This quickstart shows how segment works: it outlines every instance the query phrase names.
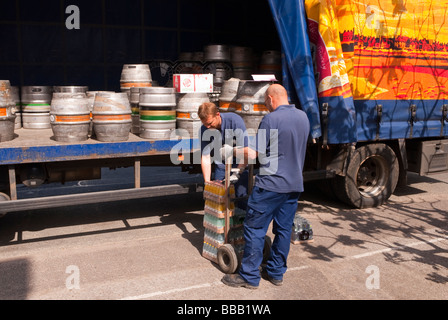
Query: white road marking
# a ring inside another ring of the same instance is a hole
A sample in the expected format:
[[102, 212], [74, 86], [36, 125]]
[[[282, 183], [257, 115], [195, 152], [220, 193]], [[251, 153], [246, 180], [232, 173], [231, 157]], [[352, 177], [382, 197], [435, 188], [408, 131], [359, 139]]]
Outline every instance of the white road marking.
[[[165, 291], [159, 291], [151, 293], [123, 298], [120, 300], [138, 300], [154, 298], [154, 297], [159, 296], [176, 293], [205, 288], [223, 285], [222, 281], [216, 281], [218, 282], [200, 284], [183, 288], [178, 288]], [[426, 244], [432, 244], [448, 240], [448, 237], [441, 237], [430, 240], [424, 241], [419, 241], [399, 246], [387, 248], [379, 250], [372, 251], [365, 253], [356, 255], [342, 259], [343, 260], [348, 260], [359, 259], [375, 255], [396, 250], [402, 250], [402, 249], [415, 247]], [[310, 268], [310, 266], [305, 265], [303, 266], [288, 268], [287, 272], [291, 272], [304, 270]]]

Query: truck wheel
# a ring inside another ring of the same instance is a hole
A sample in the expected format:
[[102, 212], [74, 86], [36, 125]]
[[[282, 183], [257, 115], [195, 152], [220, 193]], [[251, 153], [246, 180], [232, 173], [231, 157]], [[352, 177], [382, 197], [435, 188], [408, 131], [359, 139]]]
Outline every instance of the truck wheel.
[[334, 180], [334, 191], [340, 200], [348, 204], [357, 208], [364, 208], [373, 207], [381, 205], [391, 196], [395, 189], [398, 181], [399, 173], [399, 164], [396, 156], [393, 150], [388, 146], [384, 144], [372, 144], [358, 148], [351, 157], [345, 177], [337, 176]]
[[218, 248], [217, 256], [218, 264], [223, 273], [230, 274], [234, 274], [237, 269], [239, 265], [239, 262], [237, 254], [235, 248], [230, 244], [225, 244]]

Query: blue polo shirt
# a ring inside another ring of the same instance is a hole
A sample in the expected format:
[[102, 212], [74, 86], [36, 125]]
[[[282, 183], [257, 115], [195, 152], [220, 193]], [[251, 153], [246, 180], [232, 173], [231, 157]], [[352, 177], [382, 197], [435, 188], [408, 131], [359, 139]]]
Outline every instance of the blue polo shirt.
[[306, 113], [298, 109], [293, 105], [282, 105], [275, 110], [264, 117], [260, 124], [256, 138], [251, 142], [250, 147], [258, 152], [258, 157], [260, 164], [260, 171], [255, 180], [255, 186], [271, 191], [279, 193], [303, 192], [303, 169], [310, 126]]
[[[221, 147], [225, 144], [228, 144], [232, 146], [237, 146], [248, 147], [248, 138], [244, 121], [240, 116], [234, 113], [220, 113], [221, 119], [222, 119], [221, 130], [209, 129], [202, 125], [200, 130], [201, 148], [201, 154], [211, 154], [212, 158], [214, 156], [214, 152], [218, 152]], [[225, 168], [225, 166], [220, 159], [216, 159], [215, 164], [219, 167]], [[218, 139], [216, 143], [214, 139]]]

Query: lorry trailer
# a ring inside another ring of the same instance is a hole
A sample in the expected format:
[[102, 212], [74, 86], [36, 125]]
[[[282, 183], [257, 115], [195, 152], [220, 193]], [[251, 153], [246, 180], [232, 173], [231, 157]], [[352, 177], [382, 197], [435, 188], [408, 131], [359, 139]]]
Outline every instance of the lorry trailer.
[[[304, 176], [306, 181], [320, 180], [323, 188], [351, 206], [361, 208], [381, 205], [391, 196], [397, 185], [406, 183], [407, 172], [415, 172], [422, 175], [448, 170], [448, 23], [445, 19], [448, 5], [447, 1], [387, 2], [379, 0], [365, 1], [340, 0], [323, 2], [307, 0], [268, 0], [264, 1], [249, 1], [242, 6], [253, 11], [259, 10], [267, 25], [245, 24], [241, 37], [227, 33], [221, 39], [218, 33], [214, 34], [214, 40], [244, 43], [242, 34], [250, 36], [253, 29], [255, 39], [263, 39], [258, 30], [272, 29], [267, 35], [276, 40], [265, 40], [270, 44], [277, 43], [281, 56], [279, 81], [287, 88], [292, 102], [307, 113], [311, 126]], [[51, 129], [29, 130], [23, 128], [15, 131], [13, 140], [0, 143], [0, 213], [78, 204], [113, 201], [201, 191], [203, 187], [201, 182], [184, 185], [168, 185], [142, 188], [140, 184], [140, 170], [142, 166], [181, 166], [187, 170], [198, 170], [198, 164], [190, 160], [197, 156], [199, 143], [198, 138], [185, 139], [174, 135], [171, 139], [144, 139], [131, 132], [128, 142], [102, 142], [92, 139], [79, 143], [58, 142], [53, 139]], [[36, 188], [45, 183], [60, 183], [79, 180], [100, 179], [100, 169], [109, 167], [134, 167], [134, 188], [130, 189], [26, 199], [18, 199], [17, 184]], [[141, 63], [148, 63], [154, 72], [164, 66], [163, 76], [168, 77], [166, 87], [171, 85], [169, 77], [183, 66], [194, 66], [188, 70], [211, 72], [210, 64], [197, 61], [182, 64], [141, 57]], [[194, 29], [181, 30], [177, 38], [193, 39], [196, 44], [203, 34]], [[226, 7], [218, 0], [206, 6], [216, 23], [221, 17], [216, 9]], [[168, 30], [144, 28], [143, 33], [162, 34]], [[28, 84], [23, 76], [12, 78], [11, 83]], [[105, 72], [106, 84], [119, 81], [107, 76], [115, 72]], [[225, 61], [225, 72], [231, 67], [236, 71], [237, 66]], [[23, 70], [30, 67], [23, 58], [19, 64]], [[183, 6], [180, 1], [167, 1], [179, 8]], [[181, 10], [176, 10], [179, 20], [185, 20]], [[161, 46], [168, 48], [164, 45], [173, 39], [161, 39]], [[175, 153], [174, 160], [172, 150], [183, 149], [183, 154]], [[8, 70], [8, 64], [0, 63], [1, 70]], [[203, 13], [206, 8], [197, 6], [197, 10]], [[49, 63], [49, 70], [54, 70], [56, 65]], [[44, 71], [40, 79], [44, 79], [49, 75]], [[14, 51], [15, 43], [6, 47]], [[190, 6], [186, 13], [196, 11]], [[23, 37], [27, 28], [21, 28]], [[210, 43], [208, 37], [202, 44]], [[114, 70], [122, 70], [114, 64]], [[231, 7], [226, 13], [235, 11]]]

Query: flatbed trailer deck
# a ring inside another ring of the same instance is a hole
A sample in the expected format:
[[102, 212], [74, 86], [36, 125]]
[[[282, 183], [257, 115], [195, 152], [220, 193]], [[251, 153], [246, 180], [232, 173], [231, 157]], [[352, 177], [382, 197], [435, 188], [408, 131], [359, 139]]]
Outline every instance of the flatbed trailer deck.
[[[179, 184], [145, 187], [141, 187], [141, 165], [176, 165], [171, 162], [170, 154], [174, 147], [182, 146], [182, 154], [194, 152], [197, 140], [178, 137], [171, 140], [146, 140], [130, 132], [128, 141], [118, 142], [101, 142], [92, 138], [85, 141], [72, 143], [59, 142], [55, 140], [51, 129], [41, 129], [37, 130], [25, 129], [17, 129], [15, 133], [15, 140], [0, 143], [0, 167], [4, 185], [9, 192], [3, 195], [0, 205], [0, 214], [32, 209], [38, 209], [73, 205], [115, 201], [196, 192], [200, 192], [203, 188], [202, 183]], [[17, 192], [18, 177], [20, 168], [33, 165], [56, 168], [62, 172], [65, 168], [79, 170], [79, 168], [100, 167], [134, 167], [134, 188], [127, 189], [93, 192], [26, 199], [19, 199]]]

